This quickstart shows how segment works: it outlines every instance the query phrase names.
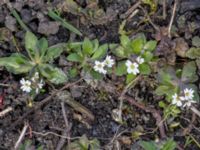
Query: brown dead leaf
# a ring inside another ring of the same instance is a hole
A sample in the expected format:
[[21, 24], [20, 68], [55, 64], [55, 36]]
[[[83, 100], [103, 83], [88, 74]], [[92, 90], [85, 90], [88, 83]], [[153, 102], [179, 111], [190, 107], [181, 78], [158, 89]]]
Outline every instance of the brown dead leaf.
[[186, 42], [183, 38], [176, 38], [175, 40], [174, 38], [175, 45], [175, 49], [174, 50], [177, 54], [179, 56], [183, 58], [187, 57], [186, 56], [186, 52], [189, 48], [188, 44]]
[[119, 141], [123, 144], [127, 145], [131, 145], [132, 142], [130, 137], [128, 136], [121, 136], [119, 139]]
[[164, 37], [162, 37], [161, 40], [156, 49], [155, 54], [160, 57], [164, 59], [165, 59], [166, 63], [171, 64], [169, 65], [174, 65], [176, 60], [176, 54], [174, 50], [175, 46], [175, 45], [174, 41], [169, 38], [166, 36]]

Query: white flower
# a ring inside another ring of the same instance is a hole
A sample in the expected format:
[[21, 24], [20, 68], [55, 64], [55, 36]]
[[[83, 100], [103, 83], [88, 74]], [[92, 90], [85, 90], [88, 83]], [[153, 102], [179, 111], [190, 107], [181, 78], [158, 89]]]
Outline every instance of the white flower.
[[39, 73], [37, 72], [35, 72], [34, 76], [30, 79], [34, 82], [39, 79]]
[[139, 56], [139, 57], [136, 58], [136, 61], [140, 64], [144, 63], [144, 58], [143, 58]]
[[111, 58], [111, 56], [107, 56], [105, 60], [104, 61], [105, 65], [110, 68], [115, 64], [114, 59]]
[[125, 65], [127, 66], [127, 71], [130, 75], [131, 73], [135, 75], [139, 73], [138, 64], [137, 63], [133, 63], [129, 60], [127, 60]]
[[29, 80], [25, 80], [23, 77], [20, 81], [21, 87], [19, 88], [23, 89], [21, 90], [28, 93], [31, 92], [32, 88], [31, 90], [31, 82]]
[[95, 62], [94, 70], [100, 73], [105, 74], [108, 72], [104, 69], [105, 63], [104, 62], [96, 61]]
[[178, 96], [176, 93], [172, 96], [172, 104], [179, 106], [178, 107], [182, 106], [182, 101]]
[[195, 101], [191, 100], [187, 100], [183, 106], [183, 107], [187, 107], [185, 106], [189, 107], [193, 104], [191, 103], [197, 103]]
[[186, 88], [185, 90], [184, 88], [184, 93], [186, 101], [187, 100], [192, 100], [194, 96], [194, 91], [195, 90], [191, 89]]
[[43, 80], [39, 80], [41, 81], [37, 84], [36, 92], [38, 95], [40, 88], [41, 90], [44, 85]]
[[41, 80], [38, 84], [38, 88], [41, 89], [42, 89], [42, 88], [44, 85], [43, 80]]

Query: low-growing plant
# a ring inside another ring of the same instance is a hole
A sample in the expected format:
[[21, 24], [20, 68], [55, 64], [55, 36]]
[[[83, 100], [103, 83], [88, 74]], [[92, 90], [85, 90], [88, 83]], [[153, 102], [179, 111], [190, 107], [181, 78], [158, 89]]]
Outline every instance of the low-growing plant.
[[173, 139], [167, 139], [169, 140], [158, 142], [160, 143], [157, 143], [153, 141], [147, 141], [149, 142], [145, 141], [141, 141], [140, 143], [141, 147], [145, 150], [173, 150], [175, 149], [177, 144], [176, 143]]
[[19, 150], [28, 150], [32, 149], [37, 150], [43, 150], [43, 146], [39, 146], [37, 147], [33, 145], [31, 140], [24, 140], [26, 141], [19, 146]]
[[30, 32], [26, 32], [25, 39], [25, 47], [27, 54], [17, 53], [13, 53], [11, 56], [7, 57], [0, 58], [0, 66], [4, 66], [10, 72], [16, 74], [21, 74], [28, 73], [31, 78], [37, 71], [43, 77], [55, 84], [58, 84], [63, 83], [67, 81], [67, 77], [65, 73], [60, 69], [54, 66], [52, 62], [55, 58], [59, 57], [62, 52], [63, 52], [63, 48], [60, 44], [49, 47], [48, 48], [48, 43], [46, 39], [42, 38], [38, 40], [36, 36], [32, 33]]
[[108, 49], [108, 44], [99, 45], [99, 43], [97, 39], [93, 40], [89, 40], [88, 38], [85, 38], [83, 42], [73, 43], [69, 43], [68, 45], [69, 51], [69, 55], [67, 56], [67, 60], [70, 61], [77, 63], [79, 65], [75, 68], [81, 70], [82, 68], [82, 71], [90, 73], [94, 79], [102, 79], [103, 75], [111, 72], [111, 69], [110, 69], [114, 63], [114, 60], [110, 58], [112, 57], [106, 57], [108, 58], [104, 60], [106, 61], [100, 61], [106, 56]]
[[100, 150], [100, 145], [99, 141], [95, 138], [95, 139], [90, 140], [84, 135], [78, 140], [76, 140], [69, 145], [68, 149], [71, 150], [89, 150], [87, 149], [94, 150]]
[[127, 36], [126, 35], [122, 35], [120, 38], [120, 45], [114, 44], [110, 45], [111, 50], [112, 48], [112, 53], [118, 57], [119, 57], [119, 62], [118, 60], [117, 65], [115, 71], [116, 75], [120, 76], [125, 75], [126, 75], [126, 82], [128, 83], [132, 80], [139, 74], [145, 75], [149, 75], [151, 72], [150, 62], [152, 61], [153, 57], [153, 51], [155, 50], [157, 43], [157, 42], [153, 40], [147, 41], [145, 36], [142, 34], [139, 35], [133, 39], [131, 39]]
[[174, 68], [170, 67], [163, 69], [158, 73], [158, 79], [159, 85], [156, 90], [155, 93], [158, 95], [165, 95], [166, 97], [167, 102], [161, 101], [159, 102], [159, 106], [163, 108], [164, 110], [164, 114], [165, 118], [171, 116], [175, 117], [181, 112], [179, 108], [187, 107], [187, 108], [191, 107], [192, 103], [199, 101], [199, 97], [196, 85], [194, 84], [198, 79], [198, 77], [196, 73], [197, 68], [195, 63], [196, 62], [193, 61], [189, 62], [184, 65], [182, 70], [180, 69], [175, 70]]

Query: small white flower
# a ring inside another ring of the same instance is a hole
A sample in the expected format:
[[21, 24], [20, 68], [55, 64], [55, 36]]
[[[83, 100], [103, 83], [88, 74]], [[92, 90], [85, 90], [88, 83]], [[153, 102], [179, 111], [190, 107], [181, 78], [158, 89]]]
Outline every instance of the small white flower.
[[20, 81], [21, 87], [19, 88], [23, 89], [21, 90], [28, 93], [31, 92], [32, 88], [31, 90], [31, 82], [29, 80], [25, 80], [23, 77]]
[[191, 103], [197, 103], [195, 101], [191, 100], [187, 100], [183, 106], [184, 107], [189, 107], [193, 104]]
[[182, 101], [178, 96], [176, 93], [172, 96], [172, 104], [179, 106], [178, 107], [182, 106]]
[[138, 64], [137, 63], [133, 63], [129, 60], [127, 60], [125, 65], [127, 66], [127, 70], [128, 74], [132, 74], [131, 73], [135, 75], [137, 75], [139, 73]]
[[105, 60], [104, 61], [105, 65], [110, 68], [115, 64], [114, 59], [111, 58], [111, 56], [107, 56]]
[[37, 72], [35, 72], [34, 76], [30, 79], [34, 82], [39, 79], [39, 73]]
[[95, 62], [94, 70], [100, 73], [105, 74], [108, 72], [104, 69], [105, 63], [104, 62], [96, 61]]
[[43, 80], [39, 80], [41, 81], [37, 84], [36, 92], [38, 95], [40, 88], [41, 90], [44, 85]]
[[143, 58], [139, 56], [139, 57], [136, 58], [136, 61], [140, 64], [144, 63], [144, 58]]
[[186, 88], [185, 90], [184, 88], [184, 93], [186, 101], [187, 100], [192, 100], [194, 96], [194, 91], [195, 90], [191, 89]]
[[43, 80], [40, 80], [39, 84], [38, 82], [38, 88], [41, 89], [42, 89], [42, 88], [44, 85]]

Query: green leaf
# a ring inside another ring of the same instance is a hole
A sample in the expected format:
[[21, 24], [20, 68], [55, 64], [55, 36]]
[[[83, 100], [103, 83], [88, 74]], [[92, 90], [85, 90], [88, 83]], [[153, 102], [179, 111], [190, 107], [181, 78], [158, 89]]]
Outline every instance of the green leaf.
[[82, 46], [83, 50], [83, 53], [87, 55], [91, 55], [93, 52], [93, 45], [91, 41], [87, 38], [85, 38]]
[[189, 62], [184, 65], [181, 78], [182, 82], [188, 83], [189, 82], [191, 83], [197, 81], [198, 79], [197, 73], [196, 72], [197, 68], [195, 63], [196, 62], [192, 61], [190, 62]]
[[150, 51], [154, 51], [156, 47], [157, 43], [157, 41], [156, 41], [150, 40], [152, 41], [148, 41], [144, 46], [144, 49]]
[[166, 141], [162, 146], [161, 150], [174, 150], [175, 149], [177, 144], [176, 143], [173, 139], [170, 139]]
[[42, 38], [38, 41], [37, 46], [40, 51], [40, 53], [41, 59], [45, 54], [46, 53], [48, 46], [48, 42], [46, 38]]
[[115, 73], [117, 76], [121, 76], [127, 74], [127, 68], [125, 64], [126, 61], [120, 61], [122, 62], [118, 62], [117, 67], [116, 65]]
[[138, 37], [132, 41], [131, 44], [131, 45], [133, 49], [133, 53], [138, 54], [140, 54], [143, 49], [144, 43], [144, 39], [140, 37]]
[[69, 70], [69, 77], [72, 78], [76, 77], [78, 75], [78, 71], [77, 68], [73, 68]]
[[172, 86], [173, 85], [177, 85], [175, 84], [177, 83], [173, 82], [177, 80], [176, 73], [174, 69], [175, 68], [170, 67], [166, 67], [168, 68], [165, 68], [159, 71], [158, 74], [158, 79], [157, 77], [158, 82], [164, 85]]
[[193, 47], [189, 49], [186, 53], [186, 57], [190, 58], [191, 59], [195, 59], [200, 58], [200, 48], [195, 48]]
[[26, 31], [30, 31], [30, 30], [27, 26], [22, 20], [18, 13], [17, 12], [13, 7], [11, 10], [10, 10], [12, 14], [16, 19], [19, 24], [22, 28], [23, 29]]
[[60, 84], [65, 83], [68, 79], [65, 73], [60, 69], [52, 66], [53, 65], [45, 64], [41, 64], [39, 67], [40, 73], [51, 82], [55, 84]]
[[151, 52], [147, 51], [145, 52], [144, 53], [142, 56], [145, 60], [147, 62], [151, 61], [153, 57], [153, 54]]
[[126, 79], [126, 84], [128, 84], [137, 77], [136, 76], [136, 75], [131, 74], [127, 74]]
[[44, 57], [43, 62], [48, 62], [53, 60], [61, 55], [61, 54], [64, 50], [64, 48], [62, 44], [56, 44], [58, 45], [54, 45], [48, 48], [46, 52], [46, 55]]
[[91, 70], [90, 73], [90, 75], [94, 78], [92, 79], [101, 80], [103, 79], [103, 74], [101, 74], [93, 70]]
[[67, 56], [67, 60], [69, 61], [76, 62], [82, 62], [83, 60], [82, 56], [81, 58], [77, 53], [71, 53], [71, 54]]
[[200, 37], [198, 36], [194, 36], [192, 39], [192, 45], [196, 47], [200, 47]]
[[124, 35], [123, 34], [120, 38], [120, 41], [122, 42], [120, 42], [123, 47], [125, 48], [130, 44], [130, 40], [128, 36]]
[[70, 42], [66, 44], [66, 51], [68, 51], [68, 52], [74, 49], [74, 50], [78, 49], [82, 49], [81, 48], [83, 42]]
[[168, 91], [172, 88], [171, 87], [164, 85], [160, 85], [160, 87], [159, 85], [155, 91], [155, 94], [159, 96], [165, 95], [167, 92]]
[[98, 50], [99, 46], [99, 41], [96, 39], [92, 41], [94, 49], [93, 47], [93, 51], [96, 52]]
[[143, 148], [145, 150], [157, 150], [156, 144], [152, 141], [148, 142], [144, 141], [141, 141], [140, 144]]
[[151, 69], [149, 65], [144, 63], [142, 64], [140, 64], [139, 67], [140, 73], [145, 75], [149, 75], [151, 73]]
[[123, 46], [118, 46], [117, 48], [112, 50], [112, 53], [118, 57], [123, 58], [127, 57], [126, 56], [125, 52], [125, 48], [121, 47]]
[[26, 73], [30, 71], [33, 67], [33, 65], [24, 55], [17, 53], [12, 54], [10, 57], [6, 57], [0, 58], [0, 66], [2, 66], [6, 67], [7, 70], [12, 73], [17, 74]]
[[106, 54], [108, 49], [108, 45], [106, 44], [104, 44], [100, 46], [93, 55], [92, 58], [94, 60], [100, 59], [104, 57], [105, 57]]
[[[159, 101], [159, 106], [160, 108], [164, 108], [167, 107], [165, 103], [163, 101]], [[163, 95], [163, 94], [162, 93], [162, 95]]]
[[120, 44], [112, 43], [110, 45], [109, 43], [109, 48], [112, 52], [112, 50], [117, 48], [119, 45]]
[[36, 36], [31, 32], [27, 31], [29, 32], [26, 32], [25, 37], [25, 46], [26, 50], [31, 58], [34, 57], [36, 52], [38, 40]]
[[82, 33], [76, 28], [72, 25], [68, 23], [68, 22], [57, 15], [54, 11], [50, 10], [49, 9], [48, 14], [52, 19], [53, 19], [60, 22], [62, 26], [68, 29], [68, 30], [73, 32], [80, 36], [82, 36]]

